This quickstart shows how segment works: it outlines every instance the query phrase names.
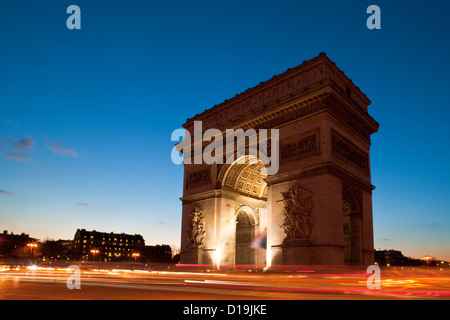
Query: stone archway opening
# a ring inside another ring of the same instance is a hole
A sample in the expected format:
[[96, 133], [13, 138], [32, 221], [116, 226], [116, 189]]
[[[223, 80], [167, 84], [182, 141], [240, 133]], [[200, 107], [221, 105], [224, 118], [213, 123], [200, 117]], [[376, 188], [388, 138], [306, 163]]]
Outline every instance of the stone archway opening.
[[356, 193], [353, 189], [346, 188], [343, 193], [343, 224], [344, 246], [344, 261], [345, 265], [361, 265], [361, 214], [360, 205]]
[[[251, 248], [250, 244], [267, 226], [267, 188], [265, 168], [263, 164], [250, 156], [247, 156], [236, 161], [232, 164], [222, 168], [221, 177], [221, 182], [222, 195], [228, 203], [233, 203], [233, 209], [228, 213], [235, 224], [230, 234], [228, 252], [233, 257], [231, 261], [236, 265], [264, 265], [266, 262], [266, 252], [265, 248]], [[226, 237], [225, 232], [223, 232], [222, 241]]]
[[221, 188], [227, 190], [236, 192], [248, 196], [266, 201], [267, 201], [267, 184], [264, 179], [268, 177], [267, 176], [264, 165], [259, 161], [258, 161], [248, 156], [234, 162], [234, 163], [223, 168], [221, 174], [223, 175]]
[[236, 221], [236, 230], [235, 261], [235, 265], [251, 265], [255, 264], [255, 253], [254, 249], [250, 248], [250, 244], [252, 240], [255, 236], [256, 227], [255, 222], [252, 216], [244, 211], [240, 211], [237, 216]]

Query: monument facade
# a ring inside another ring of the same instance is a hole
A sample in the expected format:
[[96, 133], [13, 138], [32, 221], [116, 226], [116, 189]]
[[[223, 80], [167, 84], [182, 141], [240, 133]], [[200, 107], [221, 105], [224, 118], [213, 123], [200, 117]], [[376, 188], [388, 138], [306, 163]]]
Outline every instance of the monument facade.
[[[212, 264], [218, 267], [244, 265], [267, 267], [279, 265], [368, 265], [374, 262], [374, 253], [372, 213], [372, 189], [370, 167], [370, 157], [371, 135], [378, 131], [379, 125], [367, 112], [371, 102], [361, 90], [323, 53], [305, 62], [187, 120], [183, 127], [193, 135], [195, 121], [201, 121], [203, 131], [214, 128], [225, 133], [227, 129], [279, 129], [279, 168], [276, 174], [266, 175], [265, 166], [259, 159], [247, 154], [231, 163], [185, 163], [182, 207], [181, 264]], [[264, 248], [250, 248], [251, 240], [263, 233], [267, 235]], [[209, 144], [203, 140], [201, 147], [206, 148]], [[269, 136], [267, 144], [272, 144]]]

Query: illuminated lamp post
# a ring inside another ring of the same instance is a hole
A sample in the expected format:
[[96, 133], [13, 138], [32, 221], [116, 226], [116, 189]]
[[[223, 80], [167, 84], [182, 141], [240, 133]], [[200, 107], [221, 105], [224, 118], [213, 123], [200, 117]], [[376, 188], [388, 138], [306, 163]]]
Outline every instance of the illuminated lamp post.
[[137, 258], [141, 255], [138, 253], [132, 253], [132, 255], [135, 259], [135, 262], [137, 262]]
[[99, 250], [95, 249], [93, 249], [90, 251], [93, 255], [93, 261], [95, 261], [95, 254], [98, 254], [99, 252]]
[[432, 257], [428, 255], [427, 255], [423, 257], [424, 261], [425, 259], [427, 263], [427, 267], [428, 267], [429, 261], [430, 261]]
[[31, 259], [34, 255], [33, 254], [33, 250], [35, 247], [36, 249], [38, 245], [35, 243], [28, 243], [27, 246], [28, 247], [30, 248], [30, 257]]

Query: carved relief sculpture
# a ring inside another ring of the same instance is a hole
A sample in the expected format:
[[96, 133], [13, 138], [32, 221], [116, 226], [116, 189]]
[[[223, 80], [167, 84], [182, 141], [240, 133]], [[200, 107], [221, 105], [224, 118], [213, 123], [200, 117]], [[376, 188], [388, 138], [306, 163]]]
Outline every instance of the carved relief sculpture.
[[283, 160], [293, 160], [309, 156], [316, 155], [320, 153], [319, 148], [319, 131], [320, 130], [316, 129], [300, 135], [281, 142], [280, 145], [280, 158]]
[[305, 240], [311, 238], [312, 230], [312, 224], [311, 217], [313, 206], [312, 196], [313, 196], [312, 192], [304, 189], [297, 185], [293, 190], [286, 192], [282, 192], [283, 200], [281, 200], [284, 204], [284, 220], [281, 226], [286, 234], [285, 240]]
[[190, 213], [190, 226], [188, 230], [187, 241], [189, 245], [204, 245], [205, 236], [204, 215], [202, 208], [197, 207]]

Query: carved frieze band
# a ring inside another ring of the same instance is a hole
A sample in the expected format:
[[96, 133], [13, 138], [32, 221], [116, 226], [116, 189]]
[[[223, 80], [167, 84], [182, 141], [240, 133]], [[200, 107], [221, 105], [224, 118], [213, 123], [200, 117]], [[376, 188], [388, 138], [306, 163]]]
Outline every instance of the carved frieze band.
[[206, 185], [212, 183], [211, 176], [211, 168], [209, 165], [208, 167], [200, 169], [196, 169], [188, 172], [188, 176], [186, 184], [186, 189], [202, 186], [202, 185]]
[[[303, 118], [322, 111], [329, 110], [353, 130], [360, 134], [363, 139], [370, 141], [370, 135], [377, 130], [379, 124], [368, 115], [361, 117], [356, 115], [333, 96], [333, 94], [324, 93], [310, 99], [297, 103], [274, 112], [268, 115], [262, 116], [236, 127], [244, 130], [253, 129], [257, 131], [261, 129], [266, 129], [277, 128], [294, 120]], [[268, 156], [270, 156], [270, 138], [267, 145]], [[204, 140], [202, 147], [204, 149], [210, 142]], [[191, 155], [194, 155], [194, 148], [192, 144]], [[223, 133], [225, 137], [225, 129]]]
[[361, 118], [361, 114], [358, 116], [348, 108], [347, 108], [333, 95], [328, 96], [328, 109], [332, 112], [341, 120], [348, 124], [351, 128], [357, 132], [364, 138], [368, 140], [370, 139], [370, 135], [378, 130], [379, 125], [370, 115], [366, 114]]
[[332, 133], [332, 152], [334, 156], [342, 157], [346, 160], [350, 161], [350, 163], [356, 166], [367, 174], [368, 172], [368, 159], [369, 159], [367, 154], [345, 138], [333, 130]]
[[299, 119], [309, 115], [327, 109], [327, 99], [329, 95], [328, 93], [324, 93], [313, 98], [300, 103], [295, 104], [282, 110], [274, 112], [271, 116], [265, 116], [254, 121], [241, 126], [242, 129], [246, 130], [250, 128], [253, 128], [257, 130], [262, 129], [277, 128], [281, 125], [292, 121], [295, 119]]
[[294, 160], [315, 155], [320, 154], [319, 144], [319, 129], [315, 129], [295, 136], [281, 142], [280, 145], [280, 158], [287, 161]]
[[244, 130], [251, 128], [258, 130], [263, 129], [277, 128], [296, 119], [300, 119], [325, 110], [328, 110], [332, 112], [336, 115], [351, 128], [360, 134], [364, 139], [369, 140], [372, 133], [377, 131], [378, 123], [367, 114], [363, 118], [357, 117], [344, 105], [335, 98], [333, 94], [323, 93], [311, 99], [295, 104], [266, 116], [261, 117], [253, 121], [250, 121], [240, 126]]

